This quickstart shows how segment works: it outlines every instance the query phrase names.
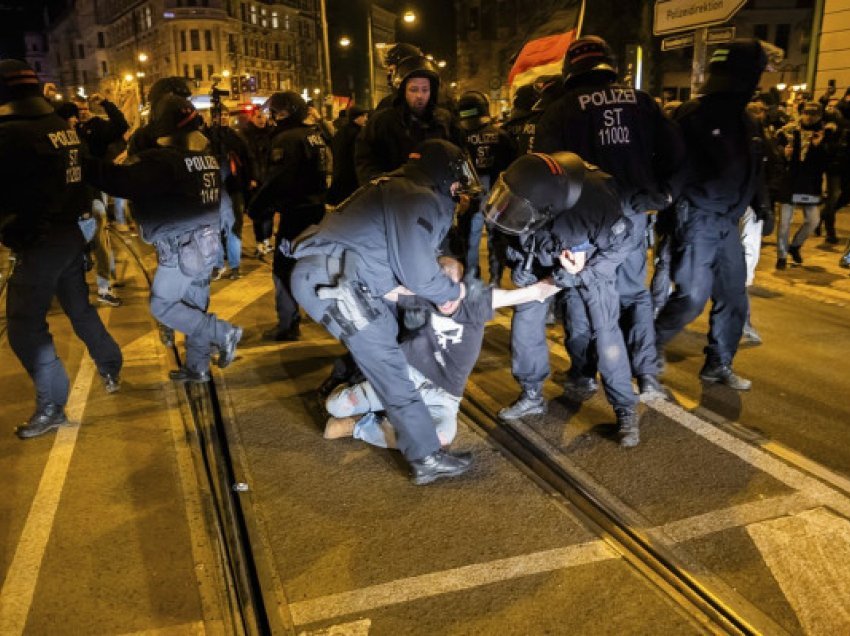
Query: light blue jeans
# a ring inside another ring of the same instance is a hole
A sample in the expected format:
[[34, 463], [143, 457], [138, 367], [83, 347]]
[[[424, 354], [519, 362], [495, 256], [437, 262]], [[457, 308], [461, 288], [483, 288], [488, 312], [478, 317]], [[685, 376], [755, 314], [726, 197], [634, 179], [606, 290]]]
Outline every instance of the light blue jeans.
[[[394, 429], [386, 417], [378, 416], [377, 412], [385, 410], [369, 381], [365, 381], [356, 385], [337, 387], [326, 400], [326, 409], [331, 416], [339, 418], [363, 415], [356, 423], [353, 436], [372, 445], [384, 448], [396, 448], [396, 438]], [[457, 414], [461, 398], [452, 395], [428, 380], [415, 368], [408, 365], [409, 376], [429, 411], [442, 447], [447, 446], [453, 441], [457, 431]]]
[[800, 207], [804, 215], [804, 221], [790, 242], [790, 246], [800, 247], [818, 225], [820, 217], [819, 204], [797, 204], [781, 203], [780, 208], [780, 216], [778, 225], [777, 248], [777, 258], [785, 258], [789, 245], [789, 238], [792, 219], [795, 207]]
[[223, 235], [224, 247], [216, 267], [220, 269], [224, 268], [224, 260], [226, 256], [229, 266], [233, 269], [239, 268], [241, 260], [241, 237], [237, 236], [233, 230], [235, 222], [235, 212], [232, 200], [229, 194], [222, 187], [220, 205], [221, 230]]

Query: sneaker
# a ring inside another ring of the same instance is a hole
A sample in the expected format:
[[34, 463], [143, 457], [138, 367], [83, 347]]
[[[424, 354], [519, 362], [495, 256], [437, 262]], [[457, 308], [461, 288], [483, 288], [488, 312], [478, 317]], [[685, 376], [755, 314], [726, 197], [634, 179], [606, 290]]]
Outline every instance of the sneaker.
[[221, 268], [214, 267], [211, 273], [211, 281], [218, 281], [228, 272], [228, 268], [225, 266]]
[[170, 371], [169, 374], [169, 379], [176, 382], [205, 383], [210, 380], [209, 372], [206, 370], [200, 372], [192, 370], [186, 367], [182, 366], [179, 369]]
[[639, 398], [641, 402], [649, 402], [657, 400], [663, 400], [667, 399], [667, 395], [662, 386], [655, 376], [650, 374], [637, 376], [639, 391]]
[[54, 404], [50, 403], [37, 409], [35, 413], [30, 417], [27, 423], [16, 428], [15, 434], [21, 439], [26, 439], [39, 436], [57, 428], [67, 421], [63, 408]]
[[802, 264], [803, 261], [800, 250], [800, 246], [792, 245], [788, 247], [788, 252], [795, 264]]
[[290, 342], [298, 341], [300, 338], [300, 325], [296, 323], [287, 329], [277, 326], [263, 332], [262, 336], [264, 340], [283, 342], [285, 341]]
[[546, 414], [548, 406], [547, 403], [539, 390], [524, 389], [519, 398], [509, 407], [500, 410], [498, 414], [499, 418], [508, 421], [516, 420], [528, 416]]
[[783, 257], [784, 258], [778, 258], [776, 262], [776, 269], [779, 270], [785, 270], [787, 265], [787, 259]]
[[355, 426], [357, 419], [353, 417], [344, 417], [342, 418], [330, 417], [326, 423], [323, 436], [326, 439], [337, 439], [347, 437], [352, 437], [354, 432]]
[[850, 249], [839, 259], [839, 267], [846, 269], [850, 269]]
[[564, 383], [564, 396], [573, 401], [579, 403], [584, 402], [592, 398], [596, 393], [598, 389], [598, 385], [594, 378], [580, 377], [575, 377], [568, 375]]
[[219, 355], [217, 363], [220, 368], [225, 368], [235, 359], [236, 351], [238, 343], [241, 339], [243, 331], [241, 327], [233, 326], [227, 334], [223, 346], [220, 347]]
[[168, 348], [173, 347], [175, 343], [175, 335], [173, 329], [165, 325], [158, 323], [158, 327], [159, 335], [162, 344]]
[[620, 446], [624, 448], [632, 448], [638, 445], [640, 441], [639, 430], [639, 417], [635, 409], [621, 408], [615, 410], [620, 438]]
[[471, 453], [455, 453], [439, 450], [419, 460], [410, 461], [410, 471], [411, 481], [416, 485], [426, 485], [440, 478], [457, 476], [463, 474], [470, 468], [472, 461]]
[[700, 372], [699, 377], [706, 382], [723, 384], [737, 391], [747, 391], [751, 389], [752, 382], [736, 374], [729, 365], [722, 364], [710, 365], [707, 362]]
[[117, 307], [121, 305], [121, 300], [114, 295], [109, 289], [105, 291], [98, 291], [97, 297], [99, 302], [113, 307]]
[[237, 267], [231, 270], [228, 276], [229, 280], [237, 280], [241, 278], [240, 269]]
[[111, 394], [118, 392], [120, 389], [120, 379], [117, 373], [113, 374], [109, 373], [100, 373], [101, 377], [106, 393]]
[[756, 329], [750, 324], [746, 324], [743, 329], [742, 334], [741, 342], [745, 344], [754, 345], [761, 345], [763, 341]]

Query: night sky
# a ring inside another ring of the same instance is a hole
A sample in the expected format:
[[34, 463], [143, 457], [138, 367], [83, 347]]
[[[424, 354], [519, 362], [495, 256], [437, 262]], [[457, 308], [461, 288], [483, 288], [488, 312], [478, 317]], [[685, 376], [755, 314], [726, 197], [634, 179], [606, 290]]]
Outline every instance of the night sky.
[[53, 11], [57, 11], [65, 4], [63, 0], [0, 0], [0, 58], [22, 57], [24, 47], [22, 33], [28, 30], [41, 31], [43, 27], [43, 15], [45, 7]]

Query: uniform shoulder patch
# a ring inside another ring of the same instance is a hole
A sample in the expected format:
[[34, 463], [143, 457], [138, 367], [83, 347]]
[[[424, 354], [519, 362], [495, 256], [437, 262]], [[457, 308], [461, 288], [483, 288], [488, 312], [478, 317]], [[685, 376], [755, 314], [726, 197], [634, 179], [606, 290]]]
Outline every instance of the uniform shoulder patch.
[[417, 224], [421, 226], [425, 229], [430, 233], [433, 233], [433, 225], [429, 221], [422, 217], [417, 218]]

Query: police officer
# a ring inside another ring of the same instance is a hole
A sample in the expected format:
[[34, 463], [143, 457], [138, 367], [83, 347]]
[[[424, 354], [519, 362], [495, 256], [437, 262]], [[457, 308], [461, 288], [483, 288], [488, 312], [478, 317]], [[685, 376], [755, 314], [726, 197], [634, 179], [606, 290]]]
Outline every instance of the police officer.
[[509, 119], [502, 124], [502, 129], [506, 131], [514, 141], [517, 147], [518, 154], [524, 154], [528, 152], [534, 133], [535, 121], [529, 122], [534, 114], [532, 109], [538, 98], [534, 85], [530, 83], [519, 87], [513, 97], [512, 108]]
[[[653, 97], [644, 92], [618, 82], [613, 52], [604, 40], [595, 36], [586, 36], [572, 42], [565, 55], [563, 70], [565, 94], [544, 113], [536, 128], [535, 149], [542, 152], [569, 151], [598, 166], [616, 179], [624, 213], [634, 225], [628, 255], [617, 272], [617, 291], [620, 300], [621, 322], [629, 348], [632, 375], [637, 378], [642, 400], [649, 400], [666, 396], [656, 378], [659, 371], [656, 347], [652, 299], [646, 285], [647, 272], [646, 245], [647, 212], [670, 204], [669, 180], [684, 152], [675, 124], [665, 117]], [[565, 384], [565, 393], [578, 401], [589, 399], [596, 391], [594, 355], [592, 349], [592, 334], [571, 325], [566, 342], [572, 365]], [[567, 313], [584, 313], [584, 308], [574, 308], [570, 300], [577, 300], [574, 295], [567, 294]]]
[[377, 111], [368, 121], [355, 146], [355, 158], [358, 180], [362, 186], [373, 178], [399, 168], [418, 144], [429, 139], [444, 139], [460, 145], [463, 140], [450, 112], [437, 106], [440, 79], [436, 66], [424, 56], [413, 56], [400, 61], [393, 76], [393, 81], [398, 90], [392, 107]]
[[[575, 329], [593, 335], [596, 341], [597, 363], [606, 396], [616, 414], [622, 446], [631, 447], [639, 443], [637, 399], [632, 386], [623, 334], [618, 324], [619, 312], [616, 288], [616, 270], [629, 251], [631, 223], [622, 213], [618, 193], [613, 178], [571, 153], [534, 153], [520, 156], [503, 174], [491, 192], [485, 208], [488, 223], [503, 232], [518, 237], [521, 251], [513, 256], [523, 261], [513, 267], [512, 277], [517, 286], [527, 286], [549, 276], [568, 294], [576, 297], [566, 329]], [[513, 405], [500, 411], [499, 416], [508, 421], [546, 412], [547, 405], [542, 395], [542, 385], [550, 372], [545, 325], [546, 306], [542, 303], [529, 303], [518, 306], [513, 318], [511, 334], [512, 372], [522, 388], [521, 396]]]
[[298, 261], [292, 275], [293, 294], [313, 319], [342, 340], [377, 393], [397, 434], [398, 446], [410, 464], [414, 484], [425, 484], [441, 477], [460, 475], [470, 467], [470, 455], [444, 453], [422, 398], [406, 373], [407, 362], [398, 344], [398, 323], [394, 305], [382, 297], [401, 285], [434, 304], [450, 306], [465, 297], [465, 285], [453, 282], [440, 268], [436, 260], [438, 248], [452, 224], [454, 213], [453, 195], [480, 187], [471, 164], [459, 148], [440, 139], [421, 143], [402, 168], [359, 189], [316, 229], [299, 237], [294, 254]]
[[3, 169], [0, 173], [0, 187], [4, 193], [0, 205], [0, 241], [15, 253], [16, 263], [8, 284], [6, 308], [9, 344], [36, 386], [36, 410], [27, 423], [17, 428], [16, 433], [22, 439], [38, 436], [56, 428], [66, 421], [64, 409], [69, 393], [69, 379], [56, 351], [45, 319], [54, 295], [91, 355], [109, 393], [118, 390], [122, 358], [120, 349], [89, 302], [83, 262], [84, 240], [77, 221], [81, 214], [91, 208], [91, 200], [81, 177], [81, 144], [77, 133], [60, 118], [43, 96], [36, 74], [23, 62], [8, 59], [0, 61], [0, 153]]
[[170, 95], [175, 95], [187, 99], [192, 95], [186, 78], [173, 76], [161, 78], [153, 83], [148, 93], [148, 104], [150, 111], [150, 118], [147, 124], [135, 130], [128, 141], [127, 154], [132, 156], [143, 150], [157, 147], [156, 117], [161, 110], [159, 106], [161, 100]]
[[738, 223], [760, 184], [763, 152], [756, 122], [746, 113], [746, 106], [753, 95], [768, 58], [757, 40], [735, 40], [717, 47], [710, 59], [708, 80], [701, 96], [682, 105], [675, 115], [682, 132], [687, 154], [683, 169], [675, 176], [676, 213], [671, 274], [676, 289], [656, 319], [657, 343], [661, 348], [701, 313], [710, 296], [712, 305], [706, 360], [699, 376], [705, 381], [724, 384], [736, 390], [749, 390], [751, 382], [733, 372], [732, 364], [747, 316], [746, 269], [738, 231]]
[[297, 303], [291, 292], [290, 277], [295, 261], [290, 255], [290, 243], [308, 226], [319, 223], [323, 217], [328, 174], [330, 170], [330, 152], [319, 129], [314, 125], [305, 122], [307, 115], [307, 104], [296, 92], [277, 92], [269, 98], [267, 105], [275, 124], [270, 145], [269, 177], [249, 204], [249, 214], [255, 219], [261, 219], [280, 211], [280, 220], [276, 235], [276, 247], [273, 257], [273, 272], [277, 325], [263, 333], [265, 338], [280, 341], [294, 341], [300, 338], [300, 317]]
[[[486, 193], [502, 171], [506, 169], [516, 155], [515, 143], [506, 132], [491, 123], [490, 104], [486, 96], [478, 91], [468, 91], [459, 98], [458, 107], [459, 124], [464, 138], [464, 146], [471, 158], [483, 186], [482, 195], [471, 200], [467, 211], [459, 220], [459, 225], [463, 226], [462, 234], [467, 243], [465, 267], [468, 275], [479, 276], [479, 251], [483, 225], [483, 215], [480, 209], [481, 200], [486, 198]], [[497, 284], [501, 277], [501, 267], [491, 237], [488, 233], [488, 254], [490, 269], [491, 283]]]
[[385, 108], [392, 107], [399, 87], [393, 83], [396, 69], [401, 61], [410, 57], [421, 57], [424, 55], [421, 49], [414, 45], [408, 43], [400, 42], [388, 46], [384, 49], [383, 64], [387, 72], [387, 83], [390, 93], [383, 98], [374, 109], [376, 112]]
[[222, 185], [220, 165], [210, 147], [209, 141], [199, 130], [202, 120], [190, 101], [176, 95], [169, 95], [158, 102], [154, 126], [148, 131], [157, 136], [157, 147], [140, 152], [134, 163], [117, 165], [93, 159], [84, 162], [86, 180], [113, 195], [133, 200], [136, 219], [141, 229], [141, 238], [155, 246], [159, 264], [152, 284], [150, 306], [152, 315], [161, 323], [186, 335], [186, 359], [184, 367], [170, 373], [172, 381], [208, 382], [211, 348], [219, 349], [217, 365], [223, 369], [233, 361], [243, 330], [207, 312], [211, 271], [221, 252], [219, 205]]

